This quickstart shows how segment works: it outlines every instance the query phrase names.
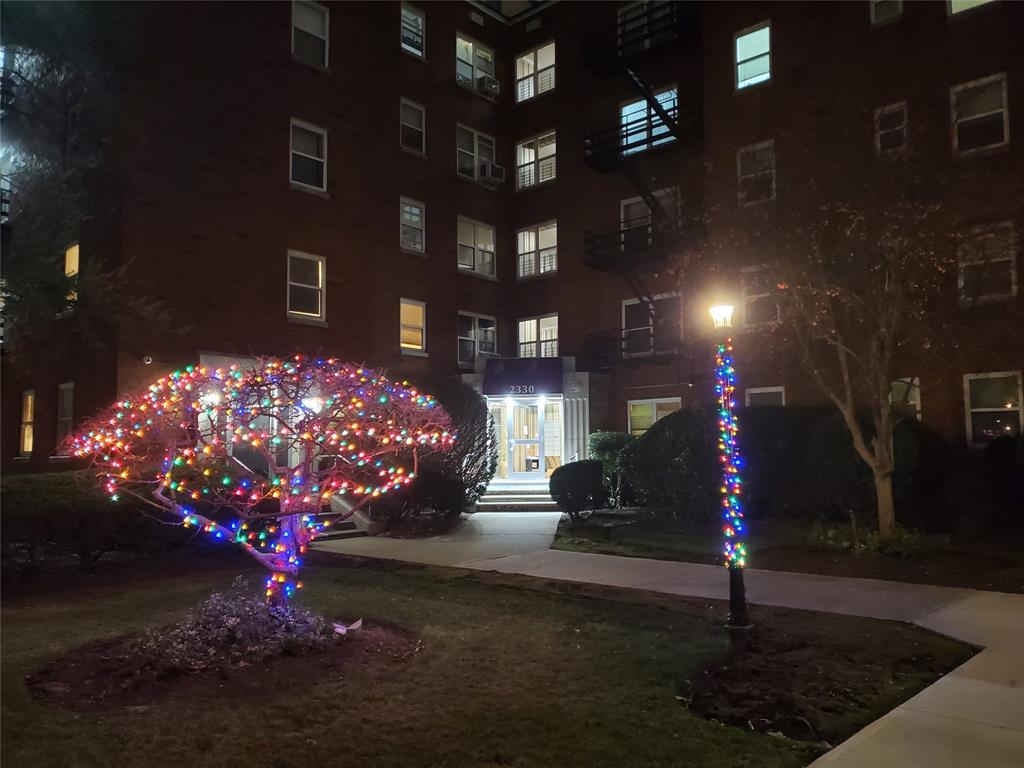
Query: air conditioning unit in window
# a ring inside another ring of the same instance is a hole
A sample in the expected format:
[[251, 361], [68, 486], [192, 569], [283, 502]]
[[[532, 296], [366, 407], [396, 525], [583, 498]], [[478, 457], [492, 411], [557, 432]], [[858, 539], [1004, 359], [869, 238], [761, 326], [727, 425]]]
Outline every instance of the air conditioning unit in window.
[[505, 168], [491, 163], [486, 162], [480, 164], [479, 171], [479, 181], [486, 184], [495, 185], [504, 183], [505, 179]]
[[483, 94], [496, 97], [500, 92], [500, 85], [498, 80], [490, 76], [484, 75], [477, 78], [476, 85], [476, 89]]

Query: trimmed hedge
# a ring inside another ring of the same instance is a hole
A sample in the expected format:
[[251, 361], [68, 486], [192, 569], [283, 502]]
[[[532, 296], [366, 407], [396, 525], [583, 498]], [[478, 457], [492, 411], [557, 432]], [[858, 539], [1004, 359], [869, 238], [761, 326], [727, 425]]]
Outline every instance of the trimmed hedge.
[[555, 469], [551, 476], [549, 486], [551, 497], [562, 510], [567, 513], [574, 522], [579, 520], [583, 512], [602, 508], [608, 504], [608, 488], [605, 481], [603, 464], [594, 458], [565, 464]]

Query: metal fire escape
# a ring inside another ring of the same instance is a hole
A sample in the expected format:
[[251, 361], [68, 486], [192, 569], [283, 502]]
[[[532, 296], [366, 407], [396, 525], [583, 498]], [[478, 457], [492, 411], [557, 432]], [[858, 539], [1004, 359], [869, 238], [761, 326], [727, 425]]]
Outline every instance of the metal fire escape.
[[[615, 29], [590, 36], [584, 42], [584, 64], [598, 76], [624, 78], [647, 106], [629, 113], [621, 112], [613, 122], [594, 128], [585, 136], [584, 161], [594, 169], [606, 173], [621, 171], [647, 206], [647, 214], [585, 231], [585, 260], [589, 267], [621, 274], [634, 295], [646, 306], [652, 328], [659, 324], [653, 296], [644, 279], [644, 272], [695, 241], [700, 228], [687, 220], [678, 199], [670, 205], [652, 189], [648, 169], [652, 155], [699, 140], [702, 134], [700, 102], [690, 97], [683, 106], [675, 93], [656, 91], [639, 73], [647, 60], [653, 60], [697, 36], [696, 4], [653, 0], [620, 11]], [[586, 340], [591, 364], [610, 368], [610, 360], [623, 361], [627, 340], [621, 335], [593, 334]]]

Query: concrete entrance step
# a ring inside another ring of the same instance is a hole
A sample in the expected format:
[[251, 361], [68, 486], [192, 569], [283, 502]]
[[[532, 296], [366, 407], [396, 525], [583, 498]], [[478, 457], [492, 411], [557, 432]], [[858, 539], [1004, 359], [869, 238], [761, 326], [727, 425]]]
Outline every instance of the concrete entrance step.
[[366, 531], [358, 529], [355, 523], [351, 520], [344, 520], [344, 521], [332, 523], [330, 527], [326, 529], [316, 537], [315, 541], [321, 541], [338, 540], [363, 537], [367, 535]]
[[558, 507], [551, 498], [547, 488], [543, 486], [534, 486], [517, 488], [507, 487], [490, 488], [480, 500], [477, 505], [477, 512], [549, 512], [558, 511]]

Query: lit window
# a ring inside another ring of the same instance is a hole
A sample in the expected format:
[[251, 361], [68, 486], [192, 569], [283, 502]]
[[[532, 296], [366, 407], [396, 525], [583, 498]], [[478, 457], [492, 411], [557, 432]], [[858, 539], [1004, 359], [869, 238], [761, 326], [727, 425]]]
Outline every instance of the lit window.
[[918, 377], [896, 379], [891, 383], [889, 400], [892, 412], [897, 419], [902, 420], [911, 419], [920, 420], [921, 404], [920, 382]]
[[474, 180], [486, 175], [481, 173], [483, 164], [495, 164], [495, 143], [494, 138], [460, 125], [457, 128], [457, 174]]
[[420, 154], [425, 154], [425, 107], [403, 98], [400, 102], [400, 145], [405, 149]]
[[537, 137], [518, 143], [516, 147], [517, 167], [517, 189], [523, 189], [528, 188], [544, 182], [553, 181], [556, 177], [556, 131], [550, 131]]
[[25, 456], [31, 455], [33, 449], [34, 427], [35, 399], [34, 390], [26, 390], [22, 392], [21, 405], [21, 418], [19, 448], [20, 455]]
[[494, 56], [491, 50], [472, 40], [457, 34], [456, 41], [456, 78], [458, 82], [472, 87], [476, 87], [480, 78], [485, 76], [494, 78]]
[[906, 102], [900, 102], [879, 108], [875, 112], [875, 146], [877, 154], [899, 153], [905, 149], [907, 141], [907, 111]]
[[291, 123], [291, 180], [293, 184], [321, 191], [326, 191], [327, 131], [319, 127], [293, 119]]
[[970, 305], [1007, 299], [1017, 294], [1016, 259], [1016, 239], [1012, 222], [976, 227], [968, 232], [958, 248], [958, 282], [961, 305]]
[[288, 279], [287, 312], [289, 316], [325, 321], [325, 261], [323, 257], [292, 251], [288, 251]]
[[472, 367], [478, 357], [493, 356], [497, 354], [496, 328], [496, 318], [464, 312], [458, 312], [458, 363], [465, 367]]
[[[674, 141], [676, 137], [651, 105], [644, 98], [624, 105], [620, 107], [620, 145], [623, 155], [639, 152]], [[655, 95], [657, 102], [673, 121], [677, 120], [678, 112], [677, 90], [675, 86], [658, 91]]]
[[557, 272], [557, 222], [550, 222], [517, 231], [517, 278], [524, 278], [540, 275]]
[[426, 352], [426, 335], [425, 318], [426, 306], [424, 302], [403, 298], [400, 301], [400, 347], [403, 352]]
[[522, 102], [549, 91], [555, 89], [555, 43], [551, 42], [521, 55], [516, 58], [516, 102]]
[[781, 386], [749, 388], [745, 389], [745, 407], [781, 407], [785, 405], [785, 388]]
[[960, 154], [1003, 146], [1009, 143], [1009, 121], [1007, 103], [1006, 76], [1000, 74], [952, 87], [951, 92], [951, 104], [953, 128], [953, 152]]
[[771, 75], [770, 60], [770, 22], [764, 22], [756, 27], [737, 34], [735, 40], [736, 89], [741, 89], [770, 80]]
[[744, 147], [737, 150], [738, 200], [741, 206], [775, 199], [775, 157], [773, 140]]
[[403, 2], [401, 8], [401, 45], [402, 49], [421, 58], [425, 56], [425, 14], [421, 9]]
[[950, 14], [956, 14], [976, 8], [993, 2], [995, 0], [948, 0], [948, 9]]
[[458, 257], [458, 266], [460, 270], [470, 271], [489, 276], [495, 276], [495, 232], [492, 226], [461, 217], [457, 221]]
[[402, 249], [423, 253], [425, 249], [425, 207], [423, 203], [403, 197], [400, 200], [400, 243]]
[[982, 444], [1000, 437], [1018, 435], [1021, 430], [1021, 375], [1019, 371], [993, 373], [965, 374], [964, 379], [966, 423], [969, 443]]
[[302, 0], [294, 0], [292, 4], [292, 52], [295, 59], [308, 65], [327, 69], [328, 64], [329, 34], [329, 10], [315, 3]]
[[57, 402], [57, 407], [55, 455], [62, 456], [67, 455], [67, 447], [65, 443], [72, 434], [73, 424], [73, 411], [74, 383], [69, 382], [58, 385]]
[[743, 321], [746, 326], [751, 327], [776, 323], [779, 319], [779, 308], [775, 292], [768, 274], [763, 269], [756, 267], [748, 267], [741, 270], [741, 283], [743, 298]]
[[627, 405], [628, 430], [631, 435], [638, 436], [643, 434], [655, 423], [669, 414], [681, 409], [681, 398], [667, 398], [636, 400], [629, 400]]
[[518, 322], [517, 333], [519, 357], [558, 357], [558, 315], [554, 315], [525, 319]]
[[[64, 272], [65, 276], [72, 285], [76, 284], [79, 271], [80, 248], [79, 244], [75, 243], [67, 248], [65, 252], [64, 263]], [[78, 297], [77, 290], [72, 286], [66, 295], [66, 299], [70, 302], [76, 301]]]
[[871, 24], [880, 24], [898, 20], [902, 15], [903, 10], [902, 5], [902, 0], [870, 0], [869, 4]]
[[629, 299], [622, 302], [623, 341], [623, 353], [628, 356], [641, 355], [648, 355], [658, 352], [667, 352], [677, 349], [680, 339], [680, 301], [678, 296], [663, 296], [653, 298], [650, 303], [639, 299]]

